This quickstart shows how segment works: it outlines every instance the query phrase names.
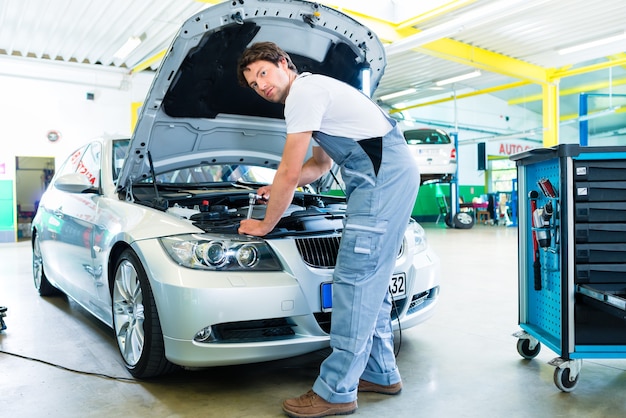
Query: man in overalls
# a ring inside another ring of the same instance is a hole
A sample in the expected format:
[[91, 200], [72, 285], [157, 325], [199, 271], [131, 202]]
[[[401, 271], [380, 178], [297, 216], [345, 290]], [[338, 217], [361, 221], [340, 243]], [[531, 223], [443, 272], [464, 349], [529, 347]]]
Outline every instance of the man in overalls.
[[[347, 84], [329, 77], [307, 73], [299, 74], [287, 53], [271, 42], [259, 42], [246, 49], [239, 60], [238, 75], [241, 84], [250, 87], [269, 102], [284, 103], [287, 134], [283, 154], [272, 185], [260, 188], [257, 193], [269, 200], [264, 220], [242, 220], [238, 233], [261, 236], [271, 232], [291, 202], [296, 188], [316, 180], [330, 169], [333, 161], [340, 165], [348, 202], [345, 223], [333, 278], [333, 307], [330, 341], [332, 352], [324, 361], [311, 391], [297, 398], [284, 400], [283, 409], [290, 417], [318, 417], [353, 413], [357, 408], [357, 391], [397, 395], [403, 387], [393, 352], [393, 334], [390, 315], [392, 305], [388, 287], [395, 263], [420, 184], [418, 168], [396, 123], [365, 95]], [[311, 159], [304, 161], [312, 137], [315, 141]]]

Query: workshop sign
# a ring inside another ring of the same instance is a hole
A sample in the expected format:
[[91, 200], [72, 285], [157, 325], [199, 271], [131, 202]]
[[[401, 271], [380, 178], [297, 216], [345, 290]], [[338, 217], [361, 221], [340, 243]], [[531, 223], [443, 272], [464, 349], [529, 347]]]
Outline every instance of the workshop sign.
[[507, 142], [495, 143], [491, 144], [489, 155], [507, 156], [508, 157], [512, 155], [520, 153], [535, 148], [537, 148], [538, 144], [530, 142], [522, 141], [515, 142]]

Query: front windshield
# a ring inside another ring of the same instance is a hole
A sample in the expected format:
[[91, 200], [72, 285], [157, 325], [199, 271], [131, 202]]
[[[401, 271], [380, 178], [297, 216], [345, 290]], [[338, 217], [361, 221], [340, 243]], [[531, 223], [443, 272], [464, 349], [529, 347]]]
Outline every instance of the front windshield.
[[[237, 164], [225, 164], [223, 165], [202, 165], [183, 169], [179, 169], [156, 175], [156, 182], [159, 184], [183, 184], [187, 185], [194, 184], [220, 183], [222, 182], [231, 183], [235, 182], [259, 184], [268, 184], [272, 183], [276, 170], [271, 168], [254, 166]], [[145, 181], [151, 182], [151, 178]]]
[[[173, 170], [165, 173], [157, 174], [156, 181], [158, 184], [199, 185], [210, 183], [233, 183], [272, 184], [276, 170], [272, 168], [238, 164], [215, 164], [211, 165], [205, 164], [197, 166]], [[124, 140], [115, 140], [113, 143], [113, 173], [114, 181], [118, 181], [117, 180], [125, 159], [130, 140], [126, 139]], [[152, 183], [152, 178], [146, 178], [141, 183]]]

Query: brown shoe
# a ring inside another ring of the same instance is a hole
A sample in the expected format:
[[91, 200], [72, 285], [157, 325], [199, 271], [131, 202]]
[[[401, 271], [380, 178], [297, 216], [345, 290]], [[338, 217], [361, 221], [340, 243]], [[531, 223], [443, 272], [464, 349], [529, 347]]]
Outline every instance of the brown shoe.
[[399, 394], [402, 390], [402, 383], [400, 382], [394, 384], [388, 385], [381, 385], [361, 379], [359, 380], [358, 391], [361, 392], [372, 392], [390, 395], [395, 395]]
[[311, 389], [309, 392], [297, 398], [286, 399], [283, 403], [283, 409], [286, 414], [293, 418], [314, 418], [325, 417], [331, 415], [345, 415], [352, 414], [357, 408], [357, 400], [346, 403], [332, 403], [328, 402], [319, 396]]

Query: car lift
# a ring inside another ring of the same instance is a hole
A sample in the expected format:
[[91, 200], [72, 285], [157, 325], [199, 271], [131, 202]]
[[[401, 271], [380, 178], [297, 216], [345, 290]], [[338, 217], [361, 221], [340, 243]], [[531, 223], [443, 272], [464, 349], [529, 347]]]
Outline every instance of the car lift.
[[450, 134], [454, 141], [454, 145], [457, 155], [457, 167], [454, 175], [449, 183], [450, 187], [450, 212], [446, 218], [445, 222], [447, 226], [451, 228], [466, 229], [472, 228], [475, 222], [474, 217], [466, 212], [461, 212], [460, 207], [458, 187], [458, 132], [454, 132]]

